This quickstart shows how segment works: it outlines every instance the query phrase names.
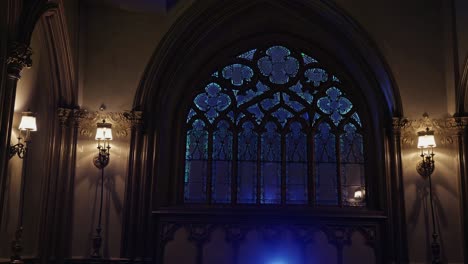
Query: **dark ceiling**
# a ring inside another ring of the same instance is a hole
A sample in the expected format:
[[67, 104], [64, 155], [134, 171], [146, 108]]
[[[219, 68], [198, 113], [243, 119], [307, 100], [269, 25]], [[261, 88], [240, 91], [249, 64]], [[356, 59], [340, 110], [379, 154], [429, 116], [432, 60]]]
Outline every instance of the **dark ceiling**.
[[87, 3], [89, 5], [110, 6], [121, 9], [129, 11], [138, 12], [164, 12], [169, 10], [180, 0], [88, 0]]

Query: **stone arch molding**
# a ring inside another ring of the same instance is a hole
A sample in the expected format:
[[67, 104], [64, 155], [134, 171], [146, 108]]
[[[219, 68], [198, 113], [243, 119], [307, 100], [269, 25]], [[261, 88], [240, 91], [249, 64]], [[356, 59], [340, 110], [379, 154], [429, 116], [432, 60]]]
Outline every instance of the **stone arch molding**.
[[[126, 190], [126, 209], [124, 216], [122, 255], [129, 257], [149, 256], [151, 251], [149, 229], [151, 212], [163, 206], [176, 205], [180, 203], [177, 187], [181, 184], [177, 178], [183, 168], [182, 160], [184, 147], [178, 139], [183, 138], [184, 129], [177, 120], [184, 120], [189, 104], [193, 97], [202, 87], [201, 82], [230, 58], [253, 47], [273, 45], [280, 45], [300, 47], [307, 51], [313, 50], [330, 59], [331, 66], [340, 68], [353, 78], [355, 96], [362, 99], [361, 105], [366, 107], [375, 138], [384, 138], [391, 143], [391, 137], [385, 134], [383, 128], [392, 129], [392, 117], [402, 117], [403, 111], [399, 93], [389, 68], [372, 40], [360, 26], [328, 0], [316, 1], [288, 0], [245, 0], [225, 1], [209, 0], [194, 3], [174, 24], [158, 46], [147, 67], [137, 90], [133, 106], [133, 111], [143, 111], [143, 122], [132, 128], [132, 137], [129, 166], [129, 174]], [[396, 156], [394, 148], [386, 149], [384, 142], [379, 142], [378, 151]], [[390, 183], [390, 174], [386, 178], [372, 184], [384, 186]], [[383, 158], [376, 165], [385, 176], [385, 163]], [[380, 200], [378, 207], [388, 206], [389, 196]], [[395, 248], [392, 258], [398, 259], [405, 255]], [[145, 197], [153, 197], [150, 201]]]
[[[6, 87], [10, 92], [5, 100], [7, 104], [2, 105], [2, 128], [7, 127], [8, 134], [1, 133], [2, 143], [10, 143], [11, 129], [11, 121], [13, 116], [16, 86], [18, 81], [21, 77], [21, 72], [24, 68], [35, 67], [35, 62], [31, 60], [32, 51], [37, 53], [29, 47], [32, 35], [38, 25], [42, 25], [44, 46], [49, 58], [47, 66], [53, 74], [48, 82], [48, 90], [43, 92], [50, 95], [50, 105], [47, 106], [49, 110], [53, 110], [51, 117], [41, 131], [47, 131], [47, 145], [51, 146], [45, 153], [43, 162], [49, 164], [43, 180], [49, 184], [44, 190], [49, 190], [41, 196], [40, 204], [42, 208], [48, 208], [47, 212], [42, 212], [37, 219], [38, 231], [36, 239], [40, 241], [50, 241], [52, 242], [35, 245], [34, 251], [38, 252], [36, 257], [46, 262], [52, 258], [59, 262], [69, 255], [71, 247], [70, 233], [72, 216], [70, 212], [62, 208], [71, 208], [73, 199], [73, 192], [62, 192], [62, 190], [71, 190], [74, 177], [77, 133], [71, 113], [77, 108], [77, 94], [76, 71], [67, 26], [63, 1], [59, 0], [52, 1], [44, 0], [31, 0], [29, 1], [9, 1], [7, 13], [11, 15], [9, 18], [14, 26], [8, 29], [10, 35], [8, 39], [8, 56], [6, 60], [7, 76]], [[1, 167], [0, 178], [0, 210], [4, 199], [5, 178], [7, 166], [0, 163]], [[0, 212], [0, 220], [2, 216]]]

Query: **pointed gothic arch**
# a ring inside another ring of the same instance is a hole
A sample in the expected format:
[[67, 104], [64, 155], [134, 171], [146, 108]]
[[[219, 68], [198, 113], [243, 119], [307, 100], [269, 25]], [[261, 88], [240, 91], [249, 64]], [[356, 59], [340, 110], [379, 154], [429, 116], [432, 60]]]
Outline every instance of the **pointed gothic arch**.
[[197, 93], [203, 89], [201, 84], [216, 70], [220, 68], [232, 58], [246, 50], [261, 46], [283, 45], [298, 48], [324, 58], [327, 64], [347, 76], [353, 87], [348, 91], [356, 100], [356, 104], [363, 108], [364, 118], [369, 121], [368, 136], [372, 136], [373, 155], [369, 167], [377, 176], [367, 182], [371, 186], [369, 206], [383, 213], [389, 233], [385, 233], [386, 243], [391, 249], [385, 259], [399, 261], [406, 259], [405, 245], [398, 239], [404, 237], [404, 216], [396, 212], [403, 212], [403, 202], [398, 192], [400, 185], [398, 145], [391, 134], [393, 117], [401, 117], [403, 111], [398, 91], [390, 71], [375, 45], [362, 28], [336, 6], [328, 1], [302, 1], [298, 0], [258, 1], [239, 0], [230, 2], [210, 1], [195, 4], [178, 19], [158, 47], [147, 67], [135, 97], [134, 110], [144, 112], [144, 126], [133, 128], [124, 220], [122, 254], [127, 257], [150, 256], [154, 246], [159, 240], [152, 235], [151, 212], [163, 208], [180, 206], [183, 202], [180, 192], [184, 167], [185, 135], [184, 125], [190, 104]]
[[[8, 13], [10, 35], [8, 41], [10, 50], [5, 64], [7, 71], [6, 84], [0, 88], [10, 91], [3, 99], [1, 123], [2, 127], [2, 144], [10, 145], [11, 132], [17, 82], [21, 77], [20, 72], [26, 67], [36, 67], [35, 61], [31, 61], [31, 54], [38, 51], [31, 50], [31, 39], [34, 31], [41, 27], [41, 39], [46, 57], [44, 65], [50, 75], [45, 77], [47, 90], [38, 91], [39, 87], [33, 87], [47, 103], [40, 106], [44, 112], [42, 116], [44, 126], [40, 128], [44, 133], [43, 142], [51, 147], [42, 153], [41, 161], [48, 166], [42, 173], [44, 188], [37, 188], [40, 195], [38, 202], [40, 209], [48, 208], [39, 212], [34, 220], [38, 227], [36, 241], [50, 241], [46, 243], [34, 245], [34, 251], [42, 262], [47, 262], [52, 258], [58, 261], [62, 261], [69, 256], [71, 248], [70, 232], [72, 212], [65, 208], [72, 208], [73, 196], [73, 184], [75, 164], [77, 129], [70, 119], [73, 110], [77, 109], [78, 93], [70, 37], [67, 27], [63, 2], [59, 0], [55, 1], [32, 0], [30, 1], [10, 1], [6, 4]], [[7, 166], [2, 158], [0, 177], [0, 209], [3, 203], [3, 199]], [[40, 152], [45, 149], [32, 148], [31, 152]]]

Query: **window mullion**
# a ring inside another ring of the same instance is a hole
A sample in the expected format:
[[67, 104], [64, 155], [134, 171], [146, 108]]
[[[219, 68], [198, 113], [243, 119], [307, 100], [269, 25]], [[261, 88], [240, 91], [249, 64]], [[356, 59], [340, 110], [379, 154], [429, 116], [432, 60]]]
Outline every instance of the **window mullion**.
[[261, 198], [262, 192], [261, 194], [263, 182], [262, 184], [261, 165], [262, 161], [261, 154], [261, 148], [262, 144], [261, 137], [261, 133], [257, 133], [257, 169], [257, 184], [256, 188], [257, 188], [256, 198], [256, 202], [257, 204], [261, 204]]
[[342, 198], [343, 194], [342, 187], [341, 168], [341, 160], [340, 141], [340, 137], [338, 132], [335, 136], [335, 151], [336, 161], [337, 179], [337, 183], [338, 199], [338, 203], [339, 207], [343, 207], [343, 200]]
[[286, 193], [287, 189], [286, 182], [286, 143], [285, 132], [281, 133], [281, 181], [280, 185], [281, 197], [281, 204], [286, 204]]
[[316, 205], [316, 187], [315, 182], [314, 161], [314, 152], [315, 146], [314, 137], [312, 129], [307, 134], [308, 145], [307, 143], [308, 163], [308, 179], [307, 183], [308, 187], [308, 197], [309, 205], [313, 206], [314, 208]]
[[206, 187], [207, 203], [210, 204], [212, 203], [212, 186], [213, 166], [213, 130], [211, 127], [208, 132], [208, 160], [207, 165], [208, 169], [207, 174], [207, 182]]
[[238, 142], [238, 138], [239, 132], [237, 128], [233, 130], [233, 139], [232, 146], [233, 150], [232, 157], [232, 166], [231, 185], [231, 204], [237, 204], [238, 194]]

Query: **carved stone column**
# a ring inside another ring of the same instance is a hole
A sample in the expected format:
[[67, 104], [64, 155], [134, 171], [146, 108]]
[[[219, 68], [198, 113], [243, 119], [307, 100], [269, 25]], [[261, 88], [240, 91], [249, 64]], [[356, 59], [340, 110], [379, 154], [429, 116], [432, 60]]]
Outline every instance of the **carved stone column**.
[[[446, 126], [452, 129], [456, 137], [457, 144], [459, 156], [460, 182], [460, 193], [461, 223], [466, 223], [468, 220], [468, 117], [467, 116], [463, 117], [448, 118]], [[468, 228], [466, 224], [462, 224], [463, 239], [464, 243], [463, 247], [465, 260], [466, 261], [468, 257]]]
[[148, 227], [150, 223], [150, 213], [145, 210], [150, 207], [151, 180], [151, 176], [146, 174], [146, 166], [147, 162], [146, 151], [148, 144], [146, 136], [143, 127], [143, 113], [138, 111], [126, 112], [127, 119], [131, 121], [131, 137], [129, 159], [129, 165], [127, 181], [125, 193], [125, 203], [123, 217], [122, 244], [121, 249], [121, 256], [132, 259], [144, 256], [148, 242], [147, 240], [149, 232]]
[[[28, 45], [18, 43], [14, 43], [10, 46], [7, 59], [5, 60], [7, 76], [6, 80], [2, 80], [0, 98], [1, 109], [0, 114], [0, 223], [2, 218], [4, 199], [7, 168], [9, 158], [8, 149], [9, 151], [13, 115], [17, 83], [20, 78], [20, 74], [23, 68], [27, 68], [32, 66], [31, 56], [32, 52]], [[4, 62], [0, 61], [3, 65]]]
[[388, 236], [392, 237], [393, 245], [391, 245], [395, 250], [391, 251], [396, 253], [392, 260], [396, 263], [408, 263], [408, 249], [406, 233], [406, 222], [405, 205], [402, 166], [401, 145], [401, 139], [402, 130], [407, 126], [408, 122], [405, 118], [398, 118], [393, 118], [391, 141], [387, 143], [386, 150], [387, 148], [386, 154], [391, 156], [386, 158], [391, 164], [387, 164], [387, 173], [390, 173], [389, 182], [388, 186], [391, 186], [391, 191], [386, 193], [392, 194], [386, 199], [389, 199], [389, 206], [391, 206], [391, 214], [389, 214], [389, 221], [391, 221], [390, 227], [387, 234]]
[[47, 184], [43, 194], [43, 209], [48, 208], [44, 212], [42, 216], [40, 228], [40, 239], [50, 243], [41, 243], [39, 252], [42, 263], [48, 263], [51, 257], [55, 259], [60, 263], [69, 253], [70, 249], [71, 225], [73, 209], [73, 202], [75, 166], [77, 131], [74, 121], [74, 114], [75, 110], [71, 108], [58, 108], [56, 114], [56, 121], [49, 131], [56, 131], [51, 138], [50, 147], [51, 168], [47, 176]]

